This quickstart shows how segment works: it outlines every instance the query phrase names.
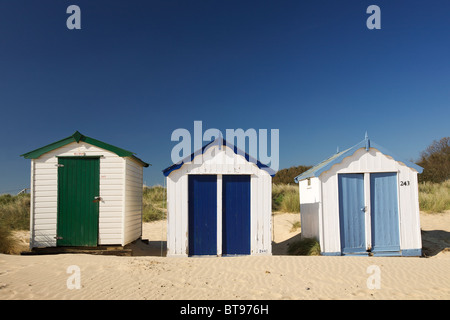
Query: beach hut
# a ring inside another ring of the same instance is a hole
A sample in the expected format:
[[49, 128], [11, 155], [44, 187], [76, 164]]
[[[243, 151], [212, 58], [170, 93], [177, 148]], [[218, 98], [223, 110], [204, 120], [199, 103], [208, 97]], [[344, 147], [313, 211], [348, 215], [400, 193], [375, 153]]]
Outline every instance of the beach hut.
[[181, 161], [163, 170], [164, 175], [167, 181], [167, 207], [168, 211], [167, 246], [167, 256], [197, 256], [212, 255], [216, 256], [235, 255], [271, 255], [272, 232], [271, 207], [271, 184], [274, 171], [235, 147], [222, 138], [218, 138], [203, 147]]
[[318, 239], [322, 255], [338, 255], [421, 256], [421, 239], [417, 176], [423, 169], [417, 165], [399, 158], [391, 152], [371, 141], [366, 134], [365, 139], [351, 148], [337, 153], [295, 178], [299, 185], [302, 237]]
[[141, 237], [142, 231], [142, 207], [143, 167], [148, 167], [148, 164], [139, 159], [131, 152], [75, 132], [71, 136], [22, 155], [25, 159], [31, 159], [31, 197], [30, 220], [30, 247], [95, 247], [101, 245], [125, 245]]

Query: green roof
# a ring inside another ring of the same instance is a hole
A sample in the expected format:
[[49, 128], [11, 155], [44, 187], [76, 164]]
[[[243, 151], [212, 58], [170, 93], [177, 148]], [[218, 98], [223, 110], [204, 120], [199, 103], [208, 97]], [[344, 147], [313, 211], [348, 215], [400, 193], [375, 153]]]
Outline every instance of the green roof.
[[34, 159], [38, 158], [44, 154], [71, 143], [76, 142], [85, 142], [103, 149], [107, 150], [116, 154], [121, 157], [129, 157], [135, 160], [145, 167], [149, 167], [149, 164], [136, 157], [133, 152], [129, 151], [95, 139], [85, 136], [79, 132], [77, 130], [74, 134], [66, 138], [37, 149], [21, 155], [22, 156], [27, 159]]

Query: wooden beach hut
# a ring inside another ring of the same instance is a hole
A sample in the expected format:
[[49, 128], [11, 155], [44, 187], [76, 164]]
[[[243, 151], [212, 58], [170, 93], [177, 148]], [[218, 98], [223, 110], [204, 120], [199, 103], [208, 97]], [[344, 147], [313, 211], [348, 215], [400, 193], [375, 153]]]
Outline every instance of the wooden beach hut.
[[295, 178], [299, 185], [302, 237], [315, 238], [319, 241], [322, 255], [341, 255], [420, 256], [422, 248], [418, 197], [418, 183], [417, 176], [423, 169], [418, 165], [401, 159], [388, 150], [371, 141], [366, 134], [365, 139], [351, 148], [337, 153]]
[[142, 231], [142, 206], [143, 168], [150, 166], [131, 152], [92, 138], [85, 136], [77, 131], [73, 135], [22, 155], [25, 159], [31, 159], [31, 199], [30, 222], [30, 247], [95, 247], [101, 245], [125, 245], [141, 237]]
[[[218, 138], [192, 154], [179, 163], [173, 165], [163, 170], [167, 183], [167, 199], [168, 217], [167, 240], [168, 256], [198, 256], [211, 255], [215, 256], [236, 255], [271, 255], [272, 228], [271, 211], [271, 186], [273, 170], [257, 161], [227, 142], [223, 138]], [[202, 161], [197, 160], [201, 155]]]

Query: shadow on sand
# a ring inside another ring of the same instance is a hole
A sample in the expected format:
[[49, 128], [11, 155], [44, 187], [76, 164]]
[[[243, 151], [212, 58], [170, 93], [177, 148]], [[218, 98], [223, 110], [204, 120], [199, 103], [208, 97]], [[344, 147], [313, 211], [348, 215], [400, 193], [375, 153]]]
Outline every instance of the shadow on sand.
[[[440, 230], [422, 231], [422, 237], [423, 253], [425, 257], [432, 257], [443, 251], [450, 251], [450, 232]], [[152, 256], [163, 257], [167, 255], [167, 241], [158, 241], [138, 240], [130, 244], [124, 248], [131, 248], [134, 256]], [[301, 239], [301, 232], [288, 239], [280, 242], [272, 242], [272, 255], [287, 255], [288, 245]]]
[[[140, 240], [140, 239], [124, 247], [127, 249], [132, 249], [132, 256], [150, 256], [165, 257], [167, 254], [167, 241], [156, 241]], [[287, 255], [288, 244], [297, 241], [301, 239], [301, 235], [300, 233], [288, 239], [278, 243], [276, 242], [272, 242], [272, 255]]]
[[288, 248], [289, 244], [297, 241], [301, 240], [301, 233], [298, 233], [292, 237], [283, 241], [279, 242], [278, 243], [273, 241], [272, 244], [272, 254], [275, 255], [288, 255]]
[[134, 242], [124, 247], [132, 249], [132, 256], [150, 256], [165, 257], [167, 254], [167, 241], [151, 241], [139, 239]]
[[445, 231], [441, 230], [434, 230], [426, 231], [422, 230], [421, 235], [422, 233], [422, 247], [423, 255], [427, 257], [434, 256], [443, 251], [450, 251], [450, 232]]

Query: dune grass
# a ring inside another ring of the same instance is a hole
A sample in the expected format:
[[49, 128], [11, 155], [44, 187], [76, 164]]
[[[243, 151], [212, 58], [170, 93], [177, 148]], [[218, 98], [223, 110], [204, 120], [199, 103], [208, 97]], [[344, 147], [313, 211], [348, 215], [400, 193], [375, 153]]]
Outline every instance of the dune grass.
[[9, 254], [13, 251], [14, 242], [12, 238], [12, 231], [5, 226], [6, 225], [1, 224], [1, 220], [0, 223], [0, 253], [4, 253]]
[[289, 213], [299, 213], [300, 211], [299, 194], [298, 185], [274, 184], [272, 186], [272, 210], [277, 211]]
[[317, 240], [312, 238], [305, 238], [298, 241], [289, 244], [288, 247], [287, 251], [289, 255], [297, 255], [316, 256], [320, 255], [320, 246]]
[[25, 194], [14, 196], [7, 194], [4, 195], [0, 195], [0, 253], [12, 253], [14, 250], [14, 241], [12, 237], [12, 232], [15, 230], [29, 230], [30, 204], [30, 194]]
[[419, 183], [419, 200], [420, 210], [427, 212], [443, 212], [450, 209], [450, 180], [448, 180], [440, 183], [424, 182]]
[[30, 194], [25, 194], [14, 196], [7, 194], [0, 196], [0, 224], [8, 229], [13, 230], [29, 230], [30, 205]]
[[143, 192], [143, 222], [149, 222], [161, 220], [165, 219], [167, 210], [165, 209], [166, 205], [166, 189], [162, 186], [158, 185], [156, 186], [148, 187], [144, 187]]

